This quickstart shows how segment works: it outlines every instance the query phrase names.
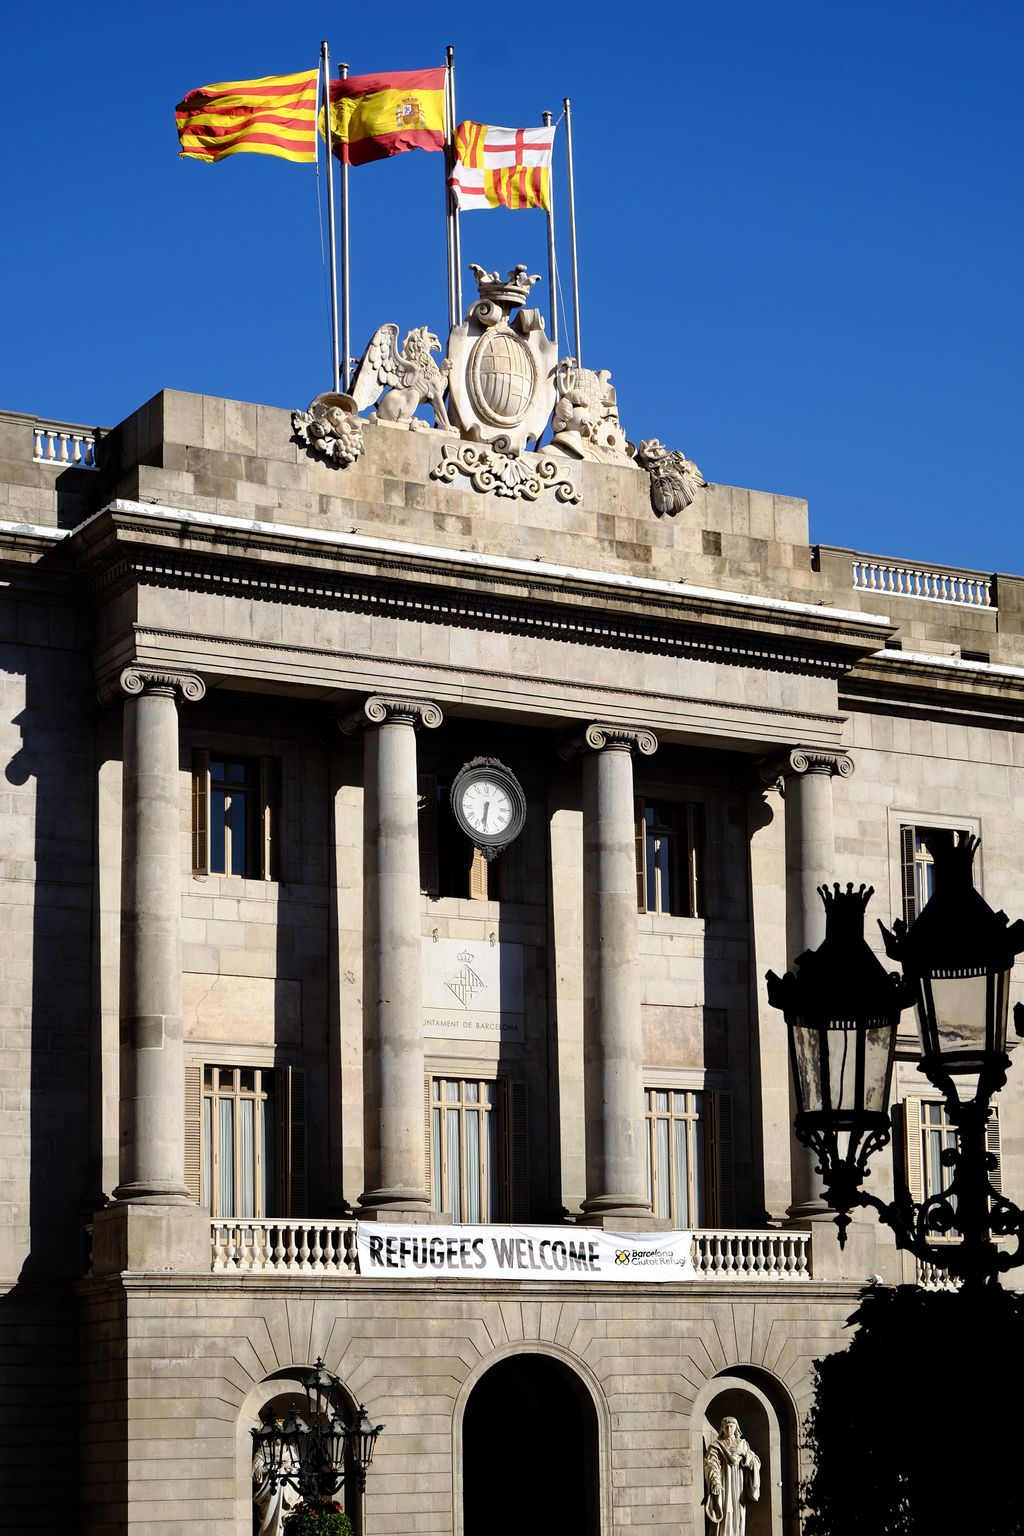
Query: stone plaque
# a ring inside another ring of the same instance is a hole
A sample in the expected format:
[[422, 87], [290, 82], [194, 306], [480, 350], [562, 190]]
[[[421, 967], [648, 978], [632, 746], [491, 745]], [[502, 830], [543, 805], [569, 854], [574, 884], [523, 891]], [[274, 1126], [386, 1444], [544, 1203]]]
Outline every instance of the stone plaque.
[[424, 1035], [465, 1040], [521, 1043], [524, 1039], [523, 953], [521, 945], [470, 940], [426, 938], [423, 944]]

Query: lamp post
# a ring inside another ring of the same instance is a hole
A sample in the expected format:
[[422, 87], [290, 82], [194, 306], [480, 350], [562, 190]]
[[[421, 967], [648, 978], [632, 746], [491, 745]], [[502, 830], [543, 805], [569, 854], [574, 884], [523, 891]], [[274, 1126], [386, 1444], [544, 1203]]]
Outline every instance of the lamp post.
[[[1024, 1263], [1024, 1212], [993, 1188], [989, 1176], [995, 1164], [984, 1139], [993, 1096], [1005, 1083], [1009, 1059], [1006, 1048], [1009, 978], [1016, 955], [1024, 949], [1024, 923], [994, 912], [972, 885], [972, 866], [979, 840], [961, 833], [937, 832], [927, 838], [934, 863], [935, 893], [910, 927], [900, 920], [882, 931], [887, 954], [901, 963], [905, 975], [887, 974], [863, 939], [863, 916], [872, 888], [819, 889], [826, 908], [826, 939], [819, 949], [797, 957], [797, 973], [767, 974], [769, 1003], [785, 1012], [798, 1107], [794, 1128], [800, 1141], [816, 1153], [843, 1247], [851, 1209], [868, 1206], [893, 1230], [898, 1245], [973, 1288], [998, 1282], [998, 1274]], [[870, 1157], [890, 1141], [889, 1094], [899, 1014], [910, 1002], [916, 1003], [922, 1042], [920, 1070], [944, 1097], [947, 1116], [956, 1133], [956, 1146], [942, 1153], [942, 1164], [950, 1170], [949, 1185], [917, 1205], [905, 1184], [897, 1184], [892, 1203], [863, 1190]], [[961, 1235], [957, 1244], [935, 1242], [953, 1230]], [[998, 1246], [993, 1238], [1013, 1236], [1015, 1247]]]
[[335, 1397], [341, 1385], [339, 1378], [328, 1370], [319, 1356], [313, 1368], [301, 1378], [306, 1397], [305, 1417], [294, 1409], [283, 1422], [272, 1421], [252, 1430], [255, 1451], [261, 1452], [271, 1490], [284, 1483], [295, 1489], [308, 1504], [328, 1502], [345, 1484], [346, 1447], [351, 1447], [351, 1463], [358, 1478], [360, 1491], [365, 1488], [366, 1472], [371, 1463], [376, 1440], [385, 1426], [369, 1424], [364, 1404], [358, 1406], [356, 1422], [348, 1425], [341, 1416]]

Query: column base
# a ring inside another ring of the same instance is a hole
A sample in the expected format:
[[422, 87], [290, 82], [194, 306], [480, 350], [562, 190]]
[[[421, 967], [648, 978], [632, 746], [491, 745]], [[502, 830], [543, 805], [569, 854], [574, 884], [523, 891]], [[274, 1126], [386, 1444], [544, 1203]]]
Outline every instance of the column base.
[[813, 1223], [828, 1222], [834, 1218], [836, 1211], [820, 1198], [813, 1198], [793, 1204], [787, 1208], [783, 1225], [799, 1227]]
[[92, 1275], [99, 1276], [129, 1272], [209, 1274], [211, 1267], [211, 1226], [209, 1212], [189, 1201], [153, 1203], [120, 1201], [97, 1212], [93, 1219], [93, 1250]]
[[169, 1184], [164, 1185], [152, 1182], [137, 1181], [118, 1185], [113, 1192], [114, 1202], [122, 1203], [178, 1206], [195, 1204], [184, 1186]]
[[626, 1196], [606, 1195], [588, 1199], [583, 1202], [577, 1224], [626, 1233], [640, 1231], [669, 1230], [669, 1224], [665, 1219], [654, 1216], [648, 1203]]
[[443, 1214], [433, 1211], [425, 1194], [412, 1189], [391, 1188], [367, 1190], [360, 1195], [356, 1213], [357, 1220], [373, 1220], [403, 1222], [419, 1222], [425, 1224], [439, 1224], [448, 1219]]

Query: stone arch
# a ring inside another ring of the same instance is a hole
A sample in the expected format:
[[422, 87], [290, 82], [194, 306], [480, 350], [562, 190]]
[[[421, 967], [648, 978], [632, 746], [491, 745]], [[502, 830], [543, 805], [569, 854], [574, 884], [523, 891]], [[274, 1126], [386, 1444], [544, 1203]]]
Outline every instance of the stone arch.
[[[547, 1366], [555, 1375], [548, 1382], [560, 1380], [580, 1410], [586, 1439], [584, 1476], [590, 1478], [590, 1508], [584, 1513], [583, 1526], [597, 1536], [608, 1536], [611, 1530], [611, 1504], [610, 1413], [601, 1386], [591, 1369], [573, 1353], [551, 1342], [518, 1341], [499, 1347], [478, 1363], [463, 1382], [456, 1399], [453, 1414], [453, 1536], [476, 1536], [466, 1525], [466, 1427], [467, 1409], [472, 1417], [472, 1396], [491, 1374], [519, 1361], [536, 1361], [541, 1371]], [[533, 1514], [524, 1520], [533, 1530], [537, 1527]], [[511, 1486], [522, 1487], [521, 1474]], [[520, 1516], [519, 1529], [525, 1523]]]
[[[296, 1405], [305, 1406], [305, 1395], [301, 1378], [312, 1369], [312, 1363], [284, 1367], [269, 1374], [249, 1390], [240, 1407], [236, 1424], [235, 1445], [235, 1536], [254, 1536], [251, 1432], [258, 1424], [270, 1406], [280, 1399], [283, 1407], [291, 1406], [290, 1399], [296, 1399]], [[345, 1506], [353, 1523], [355, 1536], [362, 1536], [362, 1497], [355, 1481], [345, 1489]], [[352, 1394], [342, 1381], [340, 1392], [344, 1414], [349, 1421], [355, 1415], [357, 1404]]]
[[693, 1531], [705, 1533], [703, 1460], [706, 1446], [725, 1415], [737, 1417], [744, 1435], [761, 1459], [761, 1495], [757, 1504], [748, 1508], [746, 1536], [797, 1536], [799, 1529], [798, 1503], [799, 1477], [797, 1442], [798, 1410], [789, 1390], [778, 1377], [758, 1367], [737, 1364], [706, 1380], [694, 1402], [690, 1424], [691, 1463], [693, 1468]]

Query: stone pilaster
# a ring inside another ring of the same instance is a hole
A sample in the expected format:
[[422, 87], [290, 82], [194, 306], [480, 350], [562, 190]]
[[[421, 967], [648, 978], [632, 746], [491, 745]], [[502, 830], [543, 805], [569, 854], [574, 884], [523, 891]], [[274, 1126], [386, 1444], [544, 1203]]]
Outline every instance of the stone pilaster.
[[118, 1202], [179, 1203], [188, 1200], [184, 1179], [184, 1062], [181, 984], [181, 801], [177, 707], [179, 700], [198, 701], [205, 695], [205, 684], [194, 675], [153, 671], [134, 666], [124, 669], [104, 698], [123, 698], [123, 806], [120, 982], [120, 1145]]
[[424, 1130], [424, 1071], [416, 727], [438, 728], [443, 717], [438, 705], [413, 700], [370, 697], [358, 711], [341, 721], [342, 730], [364, 729], [364, 916], [363, 1029], [365, 1189], [360, 1199], [361, 1216], [427, 1215], [431, 1204], [426, 1182]]
[[563, 756], [583, 754], [584, 908], [584, 1069], [586, 1132], [587, 1195], [582, 1207], [586, 1220], [612, 1224], [653, 1222], [646, 1192], [642, 1059], [641, 997], [638, 948], [633, 752], [651, 756], [658, 746], [652, 731], [596, 724], [562, 749]]

